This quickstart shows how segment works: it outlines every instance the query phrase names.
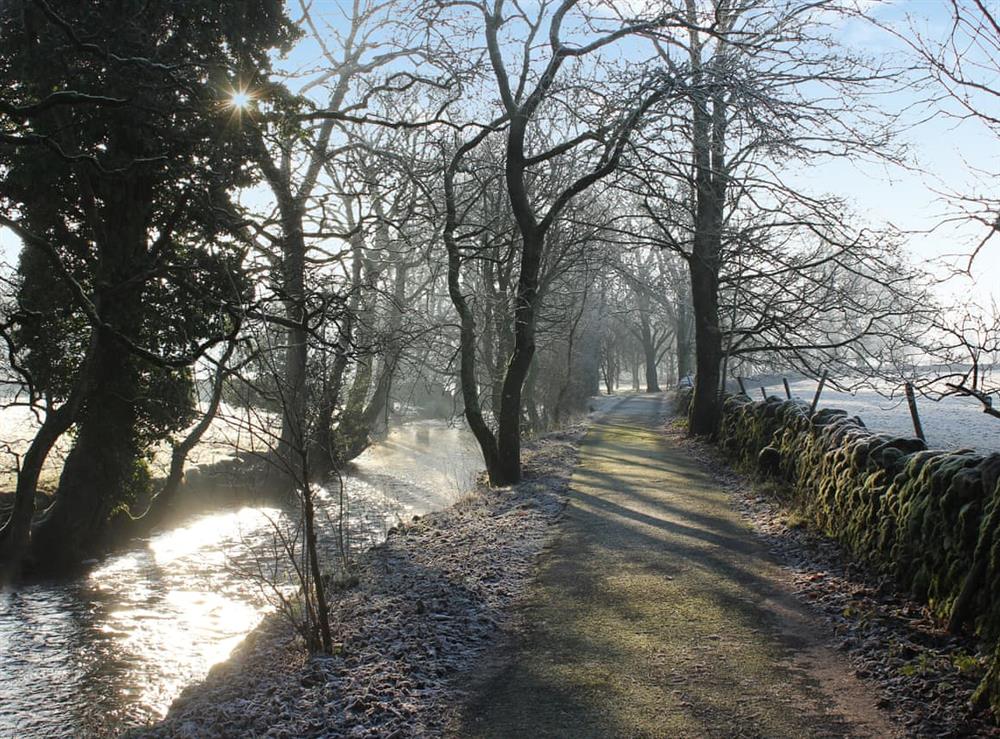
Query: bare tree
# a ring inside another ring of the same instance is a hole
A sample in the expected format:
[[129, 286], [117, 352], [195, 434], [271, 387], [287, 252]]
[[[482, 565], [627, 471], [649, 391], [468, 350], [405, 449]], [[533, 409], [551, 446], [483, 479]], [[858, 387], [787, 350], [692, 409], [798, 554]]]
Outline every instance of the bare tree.
[[[993, 4], [979, 0], [949, 0], [945, 5], [950, 20], [943, 38], [925, 33], [915, 18], [901, 29], [878, 23], [908, 46], [917, 60], [918, 69], [929, 79], [927, 106], [937, 116], [947, 116], [963, 127], [979, 126], [1000, 142], [1000, 82], [1000, 15]], [[1000, 387], [994, 372], [997, 360], [998, 307], [969, 304], [954, 307], [936, 318], [926, 338], [903, 355], [900, 368], [923, 394], [938, 399], [951, 395], [978, 399], [985, 413], [999, 417], [993, 403]], [[962, 273], [967, 276], [977, 272], [976, 261], [985, 248], [995, 248], [1000, 229], [1000, 199], [995, 188], [999, 172], [988, 169], [981, 157], [966, 162], [966, 169], [981, 186], [980, 191], [946, 193], [951, 211], [939, 226], [970, 227], [972, 242], [962, 260]], [[919, 354], [925, 367], [915, 372], [911, 359]]]
[[[307, 283], [318, 278], [323, 258], [315, 253], [318, 242], [329, 238], [348, 240], [363, 227], [358, 221], [345, 228], [344, 213], [326, 207], [332, 184], [323, 178], [351, 148], [350, 129], [363, 124], [380, 94], [393, 95], [415, 83], [409, 70], [395, 70], [392, 66], [420, 54], [410, 42], [416, 34], [400, 19], [401, 3], [391, 0], [353, 0], [345, 13], [346, 29], [324, 24], [308, 3], [300, 0], [301, 23], [320, 50], [326, 68], [298, 87], [294, 95], [284, 86], [267, 80], [245, 81], [247, 93], [255, 102], [261, 113], [247, 117], [247, 125], [256, 137], [257, 161], [277, 204], [274, 222], [278, 232], [273, 234], [266, 226], [260, 230], [262, 250], [276, 275], [275, 288], [287, 320], [284, 345], [285, 369], [279, 380], [286, 385], [284, 445], [298, 444], [290, 436], [305, 412], [310, 333], [323, 331], [311, 320], [323, 315], [310, 307], [306, 296], [316, 293]], [[379, 121], [392, 128], [393, 121]]]
[[767, 239], [746, 239], [746, 227], [786, 229], [798, 225], [812, 238], [837, 233], [820, 224], [811, 235], [807, 219], [830, 225], [823, 212], [830, 198], [808, 196], [787, 182], [781, 168], [791, 162], [800, 167], [826, 158], [864, 156], [892, 159], [898, 153], [891, 143], [891, 119], [865, 96], [888, 79], [889, 71], [843, 51], [829, 35], [825, 22], [840, 9], [836, 2], [789, 2], [763, 8], [733, 0], [716, 0], [708, 4], [678, 3], [677, 11], [686, 21], [686, 34], [656, 37], [655, 41], [664, 67], [684, 81], [685, 107], [675, 106], [653, 126], [648, 126], [629, 171], [639, 183], [633, 186], [657, 232], [656, 243], [683, 256], [689, 267], [694, 318], [697, 379], [688, 425], [692, 434], [713, 434], [721, 412], [720, 390], [722, 367], [727, 348], [726, 308], [721, 302], [727, 263], [743, 253], [750, 242], [765, 247]]
[[[602, 50], [661, 23], [661, 19], [600, 21], [574, 0], [565, 0], [551, 9], [545, 3], [532, 15], [516, 3], [497, 0], [490, 2], [458, 3], [443, 2], [437, 15], [461, 6], [472, 6], [481, 21], [478, 33], [483, 40], [493, 77], [490, 81], [502, 103], [494, 121], [471, 138], [459, 143], [446, 174], [445, 194], [449, 216], [445, 228], [445, 241], [449, 254], [449, 290], [462, 321], [462, 379], [466, 417], [481, 446], [492, 484], [501, 485], [519, 481], [522, 393], [534, 354], [538, 310], [540, 270], [548, 247], [549, 234], [572, 200], [617, 170], [626, 143], [646, 112], [671, 92], [671, 80], [660, 77], [642, 79], [626, 91], [619, 88], [613, 102], [578, 99], [580, 114], [566, 127], [567, 137], [551, 145], [543, 136], [539, 147], [533, 138], [536, 128], [553, 122], [553, 109], [565, 111], [556, 101], [566, 90], [581, 89], [586, 83], [600, 88], [599, 73], [574, 85], [556, 84], [559, 78], [581, 73], [588, 60], [598, 60]], [[514, 335], [503, 383], [495, 433], [483, 420], [475, 380], [475, 325], [461, 284], [462, 246], [456, 235], [459, 225], [455, 183], [465, 157], [491, 134], [503, 130], [504, 185], [519, 238], [516, 289], [511, 314]], [[551, 192], [537, 192], [537, 173], [568, 155], [578, 163], [572, 177]], [[589, 23], [598, 30], [587, 39], [564, 40], [564, 24], [574, 15], [573, 35]], [[547, 30], [547, 43], [536, 43]]]

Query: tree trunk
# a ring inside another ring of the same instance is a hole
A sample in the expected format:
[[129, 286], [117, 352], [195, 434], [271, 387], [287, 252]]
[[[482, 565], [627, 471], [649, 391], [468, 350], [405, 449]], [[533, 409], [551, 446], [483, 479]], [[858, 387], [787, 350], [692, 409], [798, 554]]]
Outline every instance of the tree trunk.
[[[694, 198], [694, 237], [689, 263], [695, 328], [696, 378], [693, 398], [689, 413], [689, 434], [716, 436], [721, 418], [720, 372], [723, 355], [718, 299], [724, 217], [728, 179], [725, 151], [726, 147], [727, 115], [724, 93], [719, 90], [708, 92], [708, 85], [692, 94], [692, 148], [695, 179]], [[696, 42], [690, 48], [695, 83], [711, 82], [701, 62], [701, 45]]]
[[[344, 409], [333, 435], [334, 464], [339, 467], [359, 455], [368, 447], [373, 430], [387, 428], [386, 416], [392, 384], [403, 349], [401, 334], [403, 322], [403, 307], [406, 301], [406, 288], [410, 264], [398, 262], [395, 269], [393, 293], [383, 339], [384, 347], [376, 372], [371, 354], [356, 361], [356, 372]], [[359, 304], [354, 300], [351, 310], [359, 315], [362, 335], [356, 344], [361, 347], [375, 346], [376, 306], [372, 305], [359, 309]], [[369, 280], [374, 283], [378, 273], [371, 261], [365, 258], [362, 241], [359, 237], [353, 242], [354, 260], [354, 285], [360, 290], [362, 263]], [[390, 247], [387, 234], [381, 234], [378, 241], [385, 248]]]
[[521, 480], [521, 458], [520, 451], [522, 391], [535, 351], [536, 316], [538, 297], [538, 278], [545, 235], [536, 229], [521, 233], [523, 237], [521, 265], [515, 301], [513, 350], [504, 379], [497, 434], [497, 458], [496, 475], [491, 474], [491, 482], [495, 485], [512, 485]]
[[696, 363], [696, 381], [689, 416], [689, 434], [716, 436], [721, 418], [720, 372], [723, 353], [718, 299], [723, 233], [723, 220], [727, 183], [724, 157], [725, 139], [725, 105], [716, 97], [710, 114], [704, 94], [699, 94], [694, 97], [693, 141], [696, 176], [693, 248], [689, 261], [695, 329]]
[[366, 400], [370, 391], [373, 372], [371, 357], [364, 357], [356, 363], [355, 375], [348, 393], [345, 405], [333, 434], [333, 446], [334, 462], [337, 468], [361, 453], [368, 444], [368, 429], [365, 424], [364, 413]]
[[135, 438], [137, 371], [135, 360], [107, 330], [99, 328], [94, 358], [94, 379], [78, 424], [79, 435], [63, 466], [55, 501], [32, 532], [32, 561], [40, 569], [46, 571], [64, 570], [100, 551], [112, 506], [125, 502], [138, 457]]
[[65, 406], [47, 414], [45, 420], [32, 441], [22, 461], [17, 479], [14, 504], [10, 517], [0, 531], [0, 585], [18, 576], [21, 563], [29, 547], [31, 526], [35, 510], [35, 499], [38, 481], [48, 455], [55, 443], [72, 425], [72, 415]]
[[617, 345], [605, 339], [601, 344], [602, 358], [600, 373], [603, 375], [603, 379], [608, 395], [612, 395], [614, 392], [618, 372], [617, 355]]
[[648, 321], [645, 321], [642, 327], [641, 340], [644, 358], [644, 365], [646, 389], [646, 393], [656, 393], [660, 392], [660, 388], [658, 380], [656, 348], [650, 330]]
[[490, 399], [490, 409], [495, 419], [499, 414], [499, 410], [502, 403], [502, 394], [505, 363], [509, 358], [510, 350], [511, 334], [507, 309], [507, 295], [509, 288], [509, 275], [507, 270], [500, 262], [500, 248], [492, 247], [496, 266], [500, 268], [495, 271], [494, 260], [486, 259], [483, 264], [483, 283], [486, 294], [482, 309], [483, 313], [482, 351], [483, 363], [489, 375]]
[[645, 358], [645, 371], [646, 393], [659, 393], [661, 389], [658, 382], [657, 362], [654, 349], [651, 353], [644, 344]]
[[97, 348], [97, 333], [92, 331], [87, 351], [81, 363], [69, 394], [62, 406], [46, 413], [45, 419], [32, 441], [21, 462], [16, 485], [14, 506], [9, 519], [0, 530], [0, 584], [17, 576], [22, 562], [30, 546], [31, 526], [35, 511], [35, 497], [40, 476], [50, 452], [60, 437], [67, 432], [77, 418], [92, 375], [93, 356]]
[[527, 374], [521, 352], [516, 365], [513, 360], [505, 376], [501, 409], [498, 420], [497, 441], [498, 452], [496, 465], [490, 476], [491, 484], [496, 486], [511, 485], [520, 481], [521, 475], [520, 452], [521, 431], [520, 424], [520, 411], [523, 383]]
[[319, 645], [323, 653], [331, 655], [333, 647], [328, 607], [325, 596], [325, 586], [319, 560], [317, 538], [315, 530], [315, 515], [313, 502], [312, 491], [307, 480], [304, 485], [302, 491], [305, 526], [305, 539], [316, 604], [316, 611], [318, 619]]
[[0, 584], [16, 576], [30, 540], [30, 529], [35, 510], [35, 498], [38, 480], [48, 454], [57, 440], [68, 428], [70, 424], [57, 423], [55, 416], [50, 413], [34, 438], [23, 460], [17, 479], [14, 504], [9, 518], [0, 531]]
[[379, 371], [372, 396], [364, 412], [364, 421], [371, 432], [382, 433], [387, 431], [387, 415], [392, 385], [403, 351], [402, 333], [404, 312], [407, 303], [406, 288], [410, 266], [404, 262], [396, 264], [392, 303], [389, 309], [389, 318], [386, 331], [385, 346]]
[[720, 369], [723, 352], [721, 330], [719, 326], [718, 303], [718, 271], [695, 257], [691, 262], [692, 295], [695, 315], [695, 335], [697, 371], [693, 397], [689, 414], [689, 434], [715, 436], [721, 414], [721, 404], [718, 389], [720, 378]]
[[323, 387], [317, 411], [316, 426], [311, 440], [309, 456], [311, 473], [319, 480], [325, 479], [341, 465], [337, 451], [338, 443], [333, 426], [335, 412], [343, 391], [345, 373], [349, 364], [357, 320], [360, 310], [360, 298], [363, 262], [363, 236], [359, 233], [351, 237], [352, 263], [350, 296], [345, 317], [340, 328], [332, 366], [323, 379]]
[[306, 381], [308, 350], [308, 333], [305, 323], [305, 243], [302, 231], [302, 213], [291, 203], [286, 203], [283, 208], [282, 226], [284, 235], [281, 271], [282, 279], [281, 287], [286, 317], [296, 325], [285, 328], [284, 367], [278, 390], [282, 411], [282, 425], [278, 453], [279, 458], [288, 466], [298, 450], [305, 448], [307, 439], [301, 438], [305, 431], [306, 407]]
[[647, 393], [660, 392], [657, 369], [657, 349], [651, 325], [651, 314], [648, 297], [641, 287], [635, 290], [639, 314], [640, 342], [642, 347], [646, 388]]
[[566, 363], [566, 372], [560, 387], [553, 411], [555, 428], [560, 426], [565, 398], [571, 384], [574, 365], [574, 350], [578, 328], [586, 309], [589, 290], [589, 283], [585, 283], [579, 310], [570, 324], [570, 328], [567, 338]]
[[460, 318], [459, 379], [463, 402], [465, 418], [481, 450], [488, 473], [492, 482], [498, 459], [497, 438], [485, 422], [479, 397], [475, 363], [476, 343], [476, 329], [474, 315], [464, 293], [461, 278], [463, 255], [455, 236], [458, 220], [454, 180], [463, 157], [485, 139], [487, 134], [485, 129], [458, 149], [445, 173], [444, 184], [446, 219], [442, 234], [448, 257], [447, 283], [450, 298]]
[[679, 297], [677, 309], [677, 315], [675, 331], [676, 345], [676, 361], [678, 381], [692, 374], [691, 353], [691, 320], [688, 302], [689, 298], [686, 289]]
[[343, 385], [343, 380], [349, 360], [350, 343], [352, 335], [352, 316], [348, 315], [342, 328], [331, 368], [323, 379], [323, 386], [317, 411], [316, 427], [313, 434], [309, 453], [310, 471], [320, 480], [325, 479], [336, 468], [334, 431], [332, 427], [335, 410], [340, 398]]
[[363, 412], [362, 419], [370, 435], [377, 438], [387, 430], [386, 415], [393, 381], [399, 358], [399, 350], [390, 346], [386, 348], [386, 353], [381, 360], [371, 396]]

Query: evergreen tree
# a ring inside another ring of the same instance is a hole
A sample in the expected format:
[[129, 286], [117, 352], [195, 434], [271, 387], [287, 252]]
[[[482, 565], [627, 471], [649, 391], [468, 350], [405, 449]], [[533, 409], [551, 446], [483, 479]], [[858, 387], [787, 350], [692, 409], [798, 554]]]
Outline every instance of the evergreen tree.
[[191, 363], [226, 335], [249, 289], [241, 273], [240, 226], [230, 193], [251, 183], [250, 146], [235, 118], [245, 113], [232, 104], [232, 95], [269, 67], [269, 50], [288, 46], [295, 34], [279, 0], [116, 0], [109, 2], [52, 4], [40, 0], [8, 2], [0, 11], [1, 167], [4, 176], [0, 212], [26, 243], [20, 263], [20, 326], [13, 336], [36, 391], [52, 403], [66, 402], [79, 387], [71, 419], [77, 430], [53, 503], [31, 534], [33, 559], [45, 569], [61, 568], [101, 547], [113, 511], [129, 501], [145, 478], [143, 459], [152, 444], [192, 421]]

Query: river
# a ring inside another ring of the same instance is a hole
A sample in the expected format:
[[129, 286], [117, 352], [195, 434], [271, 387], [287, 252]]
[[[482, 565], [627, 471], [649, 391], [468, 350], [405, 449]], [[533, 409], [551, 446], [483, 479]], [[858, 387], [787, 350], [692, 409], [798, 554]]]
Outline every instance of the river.
[[[185, 685], [198, 681], [257, 625], [271, 607], [258, 582], [250, 575], [272, 552], [274, 523], [284, 521], [284, 511], [261, 503], [203, 513], [103, 558], [86, 575], [69, 581], [30, 584], [0, 593], [0, 737], [108, 735], [161, 718]], [[349, 530], [355, 547], [377, 543], [397, 521], [445, 507], [470, 488], [483, 463], [471, 434], [437, 422], [403, 425], [357, 459], [344, 483], [350, 509]], [[339, 491], [319, 495], [333, 510]]]

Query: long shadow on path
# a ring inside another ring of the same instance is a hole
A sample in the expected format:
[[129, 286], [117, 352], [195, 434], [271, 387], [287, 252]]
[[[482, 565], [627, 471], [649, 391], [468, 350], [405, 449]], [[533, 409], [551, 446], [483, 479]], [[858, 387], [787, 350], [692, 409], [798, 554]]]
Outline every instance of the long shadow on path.
[[496, 671], [475, 688], [461, 731], [463, 736], [518, 737], [795, 737], [892, 736], [896, 734], [843, 660], [824, 645], [829, 635], [790, 594], [780, 569], [730, 506], [728, 496], [699, 465], [666, 441], [660, 430], [666, 415], [663, 396], [633, 396], [622, 402], [591, 430], [584, 445], [557, 540], [545, 558], [524, 615], [525, 631]]

